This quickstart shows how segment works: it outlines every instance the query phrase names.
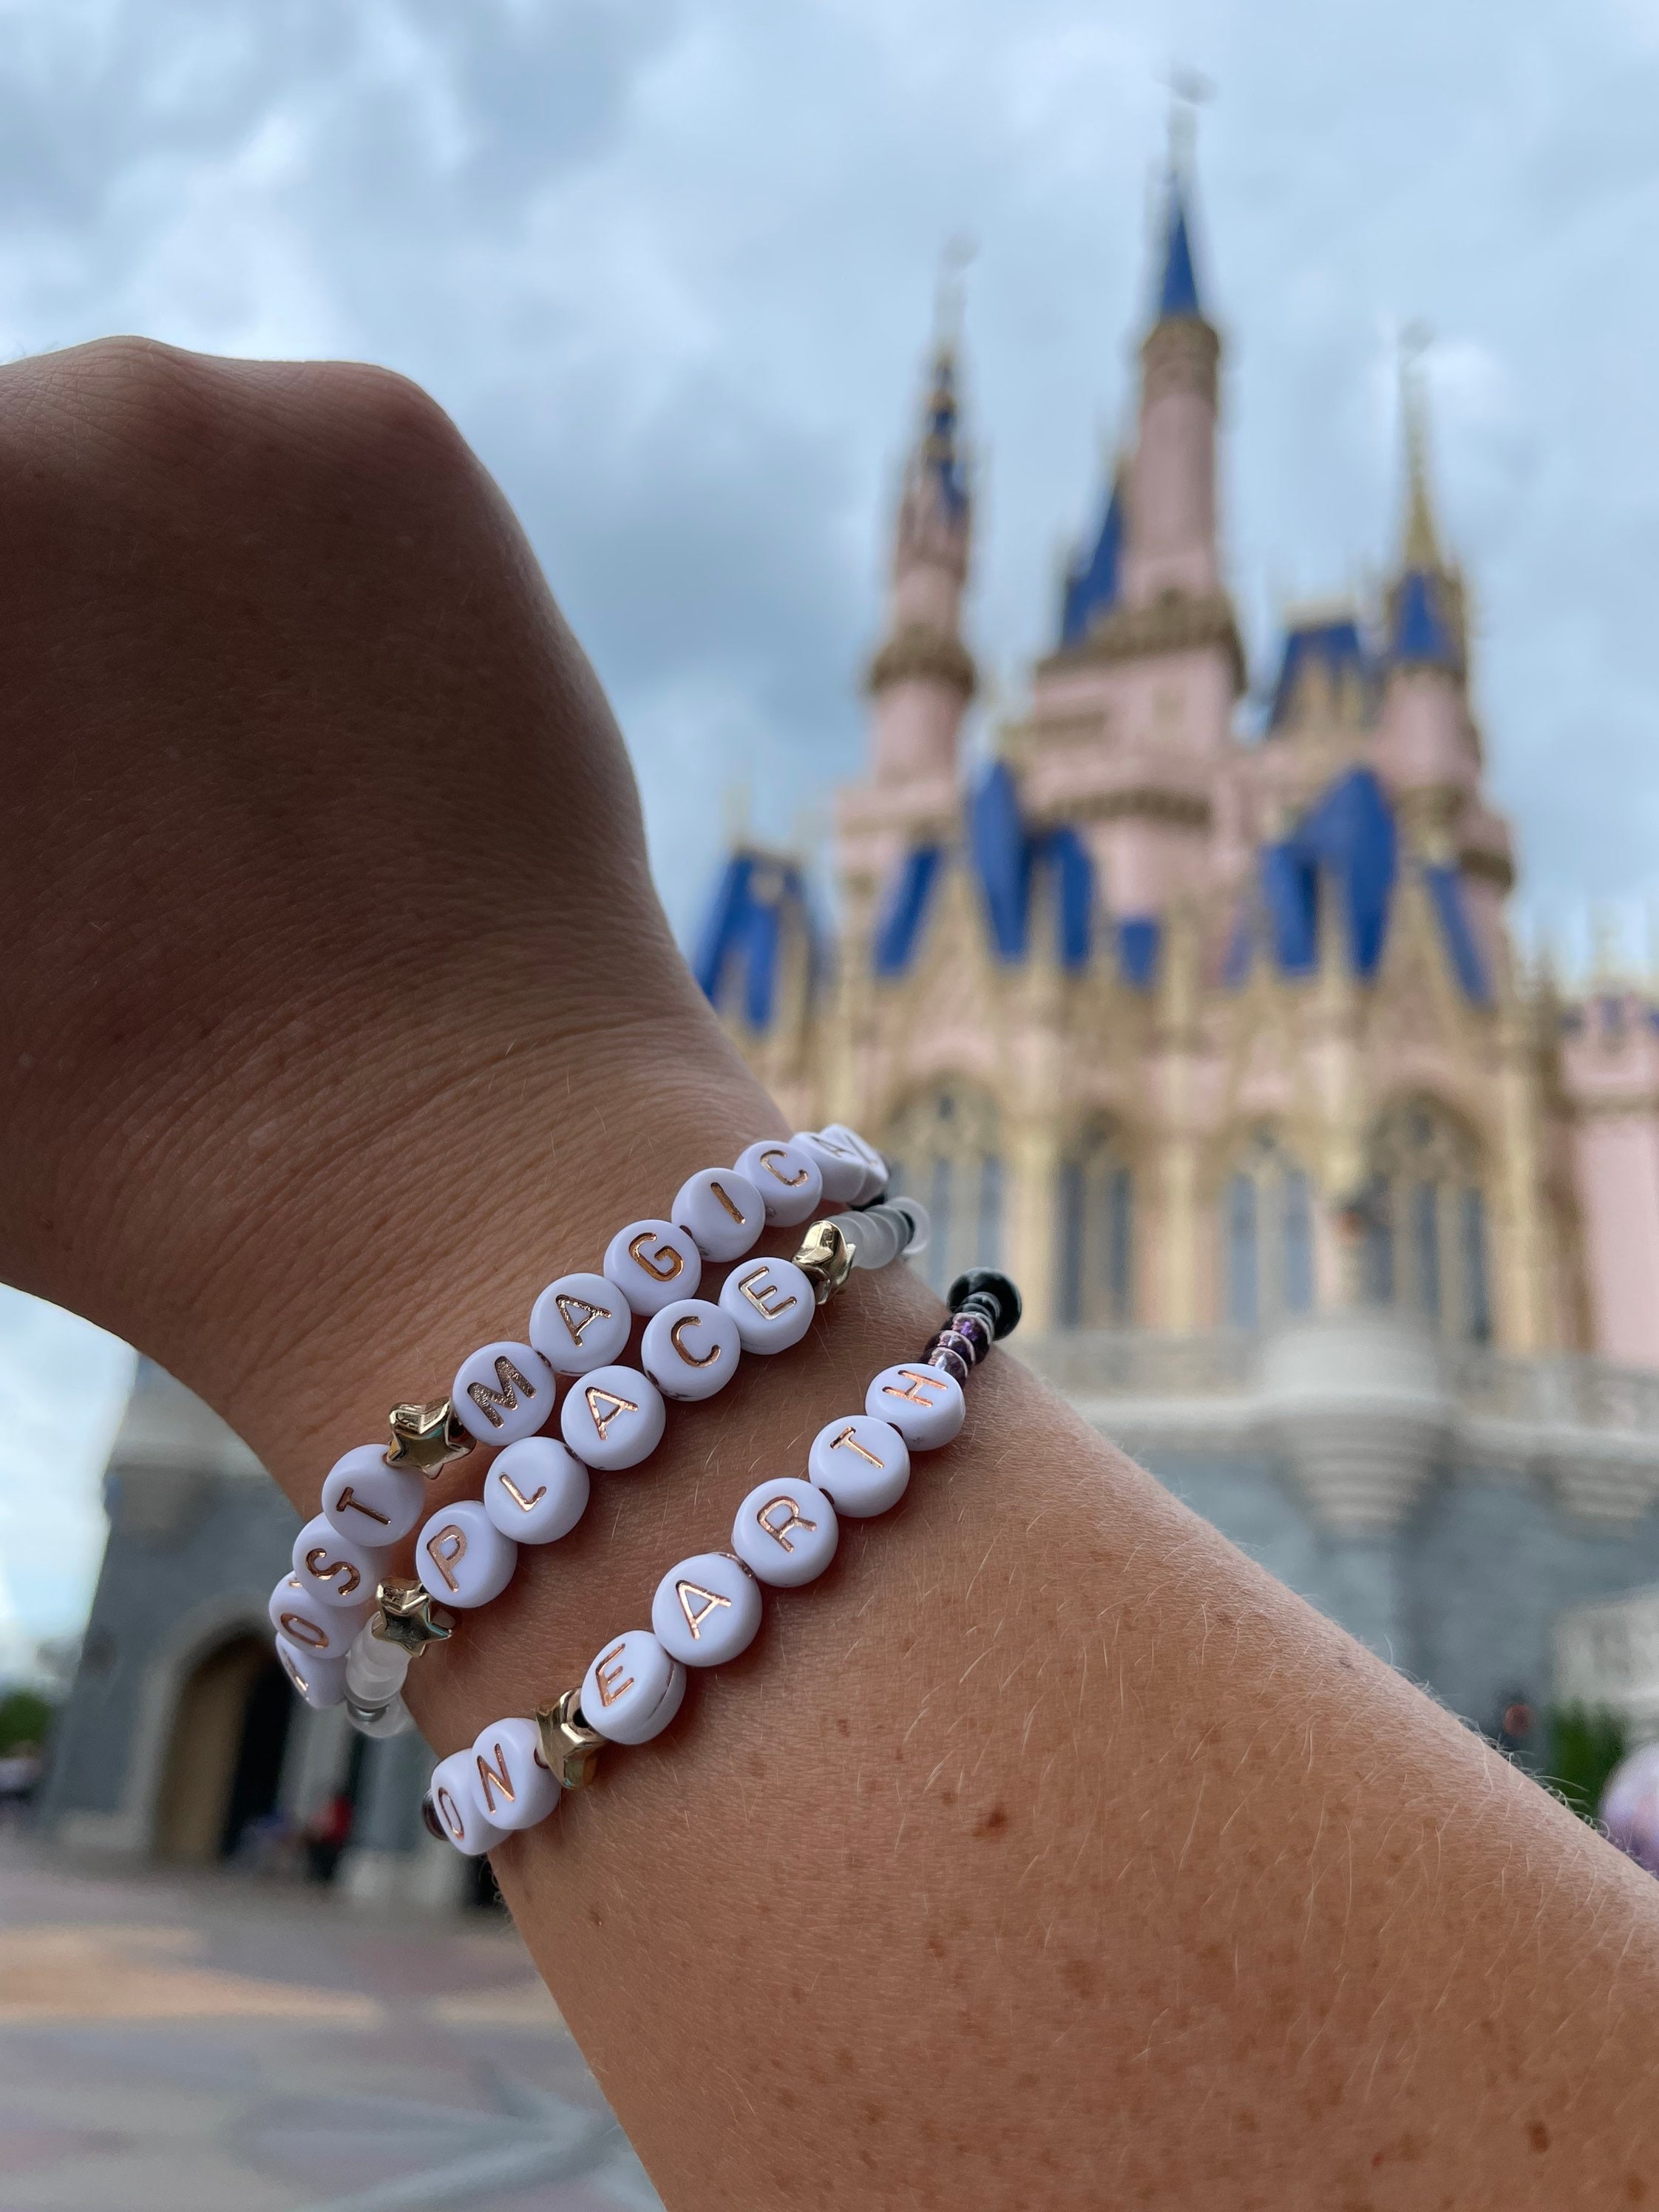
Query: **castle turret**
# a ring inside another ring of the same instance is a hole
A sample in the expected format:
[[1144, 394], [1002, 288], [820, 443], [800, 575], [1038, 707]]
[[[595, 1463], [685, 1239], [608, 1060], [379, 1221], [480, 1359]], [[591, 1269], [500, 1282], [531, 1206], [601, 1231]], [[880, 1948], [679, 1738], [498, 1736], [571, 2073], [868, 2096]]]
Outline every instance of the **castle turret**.
[[1219, 336], [1202, 311], [1194, 264], [1187, 177], [1172, 167], [1167, 190], [1162, 256], [1154, 318], [1141, 348], [1141, 384], [1138, 432], [1131, 481], [1123, 579], [1125, 599], [1131, 607], [1152, 605], [1173, 595], [1201, 599], [1218, 592], [1220, 576], [1216, 540], [1215, 447]]

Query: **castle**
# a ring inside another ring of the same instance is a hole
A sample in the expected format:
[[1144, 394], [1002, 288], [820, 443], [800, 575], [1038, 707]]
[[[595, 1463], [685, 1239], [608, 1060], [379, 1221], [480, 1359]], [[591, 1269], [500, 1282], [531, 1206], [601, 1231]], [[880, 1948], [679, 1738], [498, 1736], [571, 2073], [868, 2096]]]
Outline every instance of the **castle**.
[[[1272, 1571], [1522, 1756], [1538, 1753], [1537, 1711], [1565, 1697], [1614, 1706], [1638, 1735], [1658, 1731], [1659, 1566], [1659, 1014], [1638, 992], [1608, 986], [1575, 1003], [1516, 960], [1504, 913], [1515, 872], [1509, 829], [1484, 798], [1462, 582], [1435, 526], [1419, 398], [1407, 388], [1405, 530], [1380, 604], [1290, 622], [1261, 730], [1243, 729], [1246, 661], [1216, 532], [1218, 334], [1196, 280], [1188, 184], [1170, 180], [1133, 443], [1060, 594], [1054, 649], [1031, 670], [1029, 704], [970, 779], [959, 748], [977, 672], [960, 622], [975, 523], [952, 345], [941, 345], [898, 504], [886, 634], [869, 665], [869, 772], [838, 804], [836, 939], [816, 932], [799, 860], [744, 845], [728, 856], [695, 963], [705, 989], [796, 1127], [846, 1119], [880, 1144], [934, 1224], [925, 1265], [936, 1284], [979, 1261], [1007, 1267], [1028, 1303], [1018, 1354]], [[44, 1810], [69, 1845], [130, 1855], [221, 1856], [273, 1809], [298, 1823], [343, 1786], [359, 1807], [347, 1886], [369, 1898], [453, 1887], [457, 1863], [417, 1818], [428, 1757], [413, 1736], [370, 1742], [295, 1701], [270, 1655], [265, 1598], [287, 1562], [295, 1518], [228, 1430], [146, 1365], [110, 1465], [111, 1534], [76, 1685], [57, 1741]]]

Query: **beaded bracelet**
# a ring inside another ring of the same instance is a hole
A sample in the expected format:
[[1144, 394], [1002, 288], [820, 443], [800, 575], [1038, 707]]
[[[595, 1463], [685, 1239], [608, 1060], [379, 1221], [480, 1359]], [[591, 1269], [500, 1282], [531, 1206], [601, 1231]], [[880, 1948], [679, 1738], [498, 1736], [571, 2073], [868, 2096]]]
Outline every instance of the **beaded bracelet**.
[[[410, 1658], [454, 1631], [447, 1603], [467, 1610], [490, 1601], [511, 1580], [520, 1544], [555, 1541], [575, 1525], [588, 1502], [590, 1467], [617, 1469], [641, 1464], [663, 1434], [665, 1396], [708, 1397], [732, 1377], [742, 1350], [775, 1353], [804, 1336], [814, 1309], [840, 1288], [851, 1267], [884, 1265], [902, 1250], [925, 1249], [927, 1214], [911, 1200], [877, 1204], [888, 1176], [884, 1160], [854, 1131], [837, 1126], [747, 1146], [732, 1170], [706, 1170], [686, 1180], [668, 1219], [630, 1224], [606, 1248], [604, 1274], [566, 1275], [548, 1286], [532, 1311], [529, 1342], [488, 1345], [463, 1362], [448, 1400], [392, 1408], [389, 1444], [359, 1446], [337, 1461], [323, 1484], [322, 1512], [302, 1528], [269, 1607], [278, 1656], [302, 1698], [316, 1707], [346, 1702], [355, 1723], [369, 1734], [391, 1734], [409, 1724], [399, 1696]], [[390, 1546], [410, 1534], [422, 1514], [422, 1483], [481, 1442], [501, 1445], [478, 1501], [462, 1501], [428, 1520], [416, 1546], [431, 1564], [418, 1580], [389, 1577]], [[823, 1194], [860, 1210], [815, 1224], [792, 1261], [766, 1261], [727, 1277], [718, 1307], [694, 1298], [704, 1260], [739, 1260], [766, 1227], [801, 1222]], [[635, 1312], [647, 1317], [641, 1371], [609, 1364], [625, 1348]], [[559, 1373], [580, 1378], [564, 1400], [562, 1441], [537, 1434], [552, 1413]], [[362, 1543], [348, 1516], [374, 1524], [378, 1543]]]
[[1022, 1301], [1012, 1280], [995, 1270], [975, 1269], [951, 1284], [950, 1322], [929, 1340], [918, 1364], [887, 1367], [868, 1384], [863, 1413], [840, 1416], [822, 1428], [809, 1449], [805, 1480], [769, 1480], [753, 1489], [736, 1511], [730, 1550], [688, 1557], [663, 1577], [653, 1598], [650, 1628], [630, 1630], [608, 1642], [591, 1664], [581, 1684], [528, 1717], [508, 1717], [483, 1729], [471, 1746], [438, 1762], [422, 1810], [428, 1828], [468, 1856], [488, 1851], [511, 1832], [538, 1825], [559, 1803], [562, 1790], [588, 1784], [606, 1746], [643, 1744], [675, 1718], [684, 1696], [687, 1668], [718, 1665], [745, 1651], [760, 1630], [763, 1586], [793, 1589], [818, 1577], [837, 1551], [840, 1517], [871, 1518], [895, 1506], [908, 1484], [911, 1452], [945, 1445], [958, 1433], [965, 1416], [967, 1375], [1018, 1322]]

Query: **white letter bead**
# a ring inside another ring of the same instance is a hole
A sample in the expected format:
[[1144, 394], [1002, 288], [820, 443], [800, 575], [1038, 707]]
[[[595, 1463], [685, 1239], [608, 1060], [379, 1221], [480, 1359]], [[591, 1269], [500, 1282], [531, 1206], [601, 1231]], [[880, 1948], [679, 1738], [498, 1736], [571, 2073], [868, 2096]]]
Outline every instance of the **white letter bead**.
[[276, 1656], [297, 1692], [307, 1705], [319, 1711], [340, 1705], [345, 1694], [345, 1658], [324, 1658], [295, 1647], [281, 1635], [276, 1639]]
[[748, 1176], [733, 1169], [717, 1168], [701, 1171], [688, 1179], [677, 1194], [670, 1212], [674, 1224], [690, 1233], [703, 1257], [718, 1262], [739, 1258], [751, 1249], [766, 1224], [766, 1212], [760, 1193]]
[[455, 1753], [440, 1762], [432, 1772], [429, 1791], [441, 1828], [456, 1849], [468, 1856], [480, 1856], [502, 1840], [505, 1832], [484, 1816], [479, 1809], [471, 1780], [473, 1754], [470, 1750]]
[[562, 1442], [551, 1437], [536, 1437], [519, 1441], [496, 1455], [485, 1479], [483, 1498], [483, 1509], [496, 1528], [517, 1544], [541, 1545], [559, 1540], [575, 1526], [587, 1505], [591, 1488], [588, 1469]]
[[694, 1295], [700, 1283], [702, 1260], [696, 1245], [686, 1230], [663, 1219], [647, 1219], [632, 1223], [617, 1233], [606, 1249], [604, 1265], [606, 1276], [621, 1288], [634, 1312], [648, 1317], [671, 1303]]
[[600, 1368], [580, 1379], [566, 1395], [561, 1418], [564, 1439], [575, 1455], [591, 1468], [617, 1472], [638, 1465], [653, 1450], [663, 1433], [666, 1414], [661, 1393], [647, 1376], [629, 1366], [616, 1365]]
[[720, 1293], [720, 1305], [732, 1318], [744, 1348], [754, 1353], [775, 1353], [793, 1346], [806, 1334], [813, 1316], [817, 1299], [811, 1280], [793, 1262], [782, 1260], [754, 1260], [734, 1267], [727, 1276]]
[[278, 1582], [269, 1601], [268, 1613], [274, 1631], [302, 1653], [320, 1658], [343, 1659], [354, 1638], [374, 1610], [374, 1597], [346, 1606], [321, 1604], [313, 1600], [291, 1572]]
[[669, 1724], [680, 1707], [685, 1686], [684, 1670], [651, 1632], [635, 1629], [611, 1640], [595, 1658], [585, 1677], [579, 1703], [582, 1718], [597, 1732], [618, 1743], [640, 1744], [650, 1740]]
[[774, 1139], [763, 1140], [747, 1147], [735, 1164], [737, 1171], [749, 1180], [760, 1193], [769, 1224], [792, 1226], [805, 1221], [817, 1206], [822, 1194], [822, 1177], [816, 1160], [793, 1141]]
[[350, 1450], [337, 1462], [324, 1481], [321, 1497], [322, 1513], [343, 1537], [376, 1547], [391, 1547], [407, 1535], [419, 1522], [426, 1504], [426, 1484], [418, 1473], [386, 1465], [384, 1445], [368, 1444]]
[[542, 1759], [537, 1723], [523, 1717], [507, 1717], [483, 1731], [473, 1743], [469, 1781], [475, 1806], [499, 1829], [512, 1832], [530, 1828], [548, 1816], [559, 1799], [559, 1782]]
[[840, 1516], [863, 1518], [884, 1513], [897, 1502], [906, 1488], [909, 1475], [909, 1455], [904, 1438], [890, 1421], [856, 1414], [832, 1421], [819, 1432], [809, 1450], [808, 1472], [812, 1480], [831, 1497]]
[[846, 1125], [830, 1124], [820, 1133], [823, 1138], [842, 1145], [856, 1153], [866, 1165], [865, 1182], [850, 1201], [854, 1206], [869, 1203], [885, 1188], [889, 1179], [889, 1170], [882, 1155], [856, 1132]]
[[739, 1329], [730, 1314], [705, 1301], [688, 1299], [666, 1306], [652, 1318], [642, 1334], [641, 1358], [646, 1370], [667, 1398], [686, 1401], [703, 1400], [714, 1395], [735, 1376], [741, 1354]]
[[867, 1388], [866, 1410], [872, 1418], [890, 1422], [912, 1449], [930, 1449], [947, 1443], [958, 1433], [965, 1417], [965, 1400], [960, 1384], [947, 1371], [919, 1363], [890, 1367], [877, 1375]]
[[372, 1602], [390, 1557], [389, 1552], [343, 1536], [320, 1514], [304, 1525], [295, 1540], [291, 1560], [294, 1576], [306, 1596], [327, 1606], [359, 1607], [364, 1601]]
[[484, 1606], [499, 1595], [511, 1579], [516, 1564], [517, 1547], [493, 1522], [481, 1503], [465, 1499], [432, 1516], [423, 1526], [416, 1547], [416, 1571], [423, 1586], [433, 1597], [446, 1606], [465, 1610]]
[[531, 1342], [558, 1375], [574, 1376], [617, 1359], [626, 1348], [632, 1324], [632, 1312], [621, 1289], [602, 1274], [579, 1272], [557, 1278], [536, 1300], [528, 1326]]
[[504, 1341], [486, 1346], [469, 1357], [456, 1373], [450, 1397], [457, 1419], [477, 1441], [488, 1444], [507, 1444], [540, 1431], [552, 1413], [556, 1387], [550, 1364], [529, 1345]]
[[790, 1142], [807, 1154], [820, 1169], [823, 1201], [836, 1206], [850, 1204], [863, 1188], [870, 1174], [867, 1165], [842, 1139], [816, 1132], [797, 1132]]
[[830, 1565], [837, 1547], [839, 1522], [829, 1496], [807, 1480], [781, 1480], [757, 1486], [739, 1506], [733, 1528], [733, 1550], [763, 1582], [777, 1587], [798, 1587], [816, 1578]]
[[688, 1666], [714, 1666], [734, 1658], [748, 1648], [759, 1629], [762, 1613], [761, 1590], [753, 1575], [738, 1560], [725, 1553], [707, 1553], [680, 1562], [659, 1583], [653, 1603], [652, 1625], [655, 1636], [674, 1659]]

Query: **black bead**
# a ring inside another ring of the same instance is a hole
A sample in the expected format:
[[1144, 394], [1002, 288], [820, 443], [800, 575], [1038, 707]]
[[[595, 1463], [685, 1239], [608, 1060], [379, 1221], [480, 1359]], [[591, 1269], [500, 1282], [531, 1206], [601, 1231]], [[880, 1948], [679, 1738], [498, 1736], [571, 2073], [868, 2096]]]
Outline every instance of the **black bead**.
[[982, 1311], [990, 1322], [994, 1336], [1000, 1340], [1011, 1333], [1020, 1320], [1023, 1306], [1020, 1294], [1011, 1279], [999, 1270], [974, 1267], [955, 1279], [946, 1295], [946, 1302], [952, 1310]]

